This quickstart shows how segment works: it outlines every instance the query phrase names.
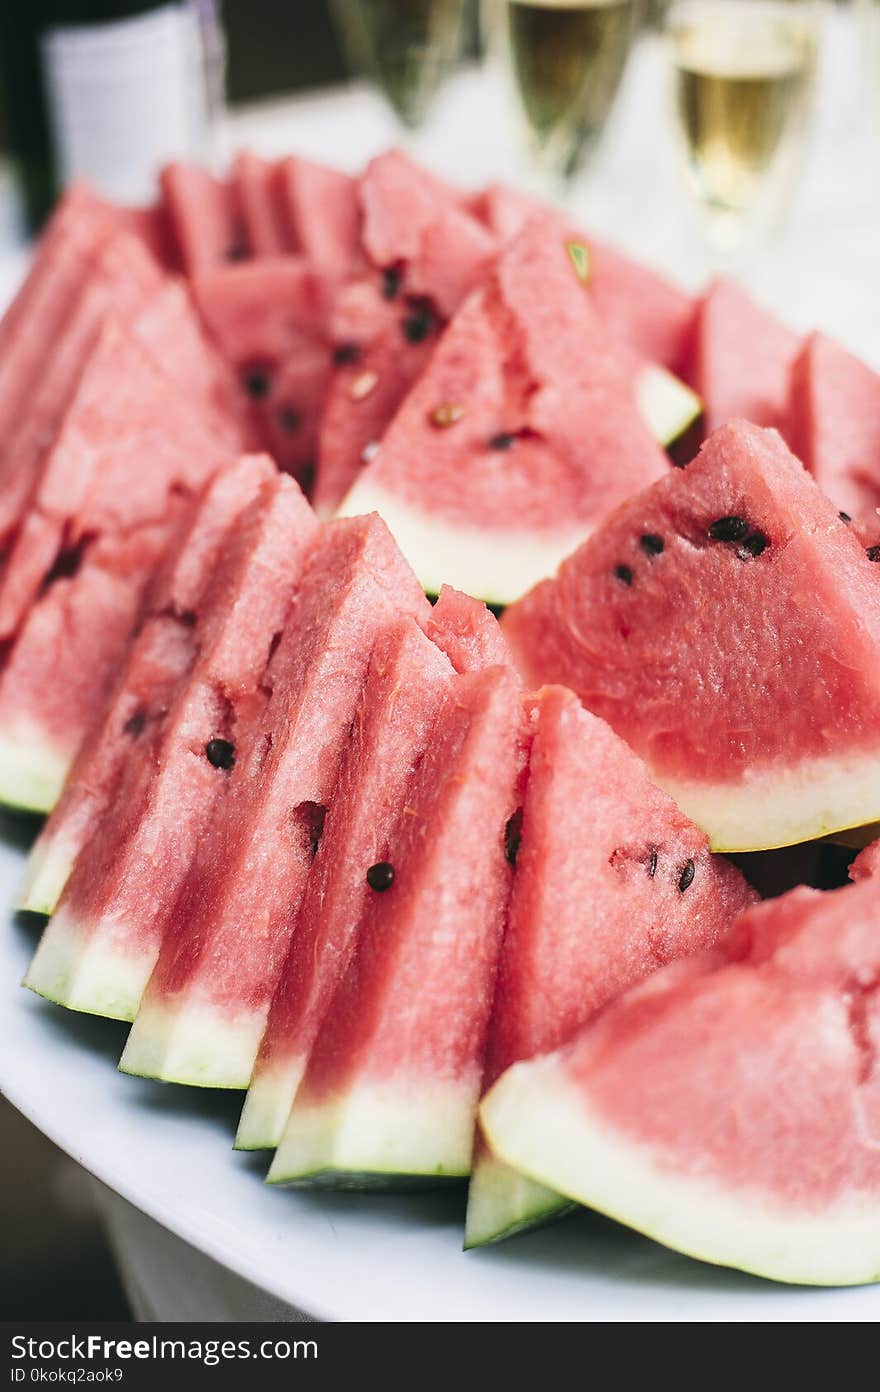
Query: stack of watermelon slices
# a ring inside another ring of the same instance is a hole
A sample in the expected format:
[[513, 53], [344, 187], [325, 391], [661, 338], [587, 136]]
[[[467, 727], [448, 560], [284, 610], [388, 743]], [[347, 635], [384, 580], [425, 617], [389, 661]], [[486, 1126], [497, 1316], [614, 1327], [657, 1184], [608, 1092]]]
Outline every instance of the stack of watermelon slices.
[[[864, 1281], [880, 1270], [876, 1149], [876, 846], [852, 866], [857, 885], [828, 896], [799, 889], [764, 907], [724, 852], [792, 846], [880, 821], [879, 552], [878, 383], [872, 371], [819, 334], [802, 341], [724, 280], [696, 302], [535, 204], [497, 186], [468, 197], [392, 151], [355, 179], [301, 161], [239, 157], [228, 180], [182, 166], [167, 170], [155, 209], [117, 210], [74, 188], [57, 212], [22, 291], [1, 323], [0, 454], [0, 798], [52, 813], [34, 847], [19, 902], [50, 917], [26, 983], [62, 1005], [133, 1022], [121, 1068], [169, 1081], [248, 1090], [236, 1145], [273, 1151], [271, 1182], [384, 1188], [469, 1179], [466, 1245], [489, 1243], [587, 1202], [685, 1251], [788, 1280]], [[687, 469], [673, 469], [661, 449], [701, 408], [714, 432]], [[509, 607], [503, 624], [446, 579]], [[769, 424], [802, 451], [808, 475]]]

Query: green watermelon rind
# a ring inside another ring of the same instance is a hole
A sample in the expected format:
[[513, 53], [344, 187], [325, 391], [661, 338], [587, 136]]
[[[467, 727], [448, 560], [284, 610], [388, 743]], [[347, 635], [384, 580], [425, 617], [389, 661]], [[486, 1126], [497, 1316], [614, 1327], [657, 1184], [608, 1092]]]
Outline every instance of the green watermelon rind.
[[880, 821], [880, 751], [863, 750], [805, 759], [800, 765], [772, 768], [751, 766], [739, 782], [688, 782], [659, 769], [652, 770], [653, 780], [671, 796], [683, 812], [707, 834], [712, 851], [729, 853], [774, 849], [839, 834]]
[[263, 1071], [257, 1070], [250, 1085], [240, 1118], [234, 1144], [235, 1149], [245, 1151], [275, 1149], [281, 1142], [294, 1099], [307, 1064], [307, 1057], [296, 1060], [286, 1060], [284, 1065]]
[[23, 981], [24, 985], [46, 999], [73, 1011], [126, 1021], [134, 1018], [150, 965], [132, 954], [115, 952], [105, 941], [88, 946], [88, 931], [77, 930], [61, 915], [48, 922]]
[[170, 1000], [167, 1004], [146, 998], [136, 1016], [119, 1063], [120, 1072], [195, 1087], [223, 1090], [245, 1090], [249, 1085], [252, 1069], [265, 1023], [264, 1011], [239, 1011], [232, 1015], [220, 1006], [206, 1001], [182, 1003]]
[[585, 528], [562, 527], [557, 531], [541, 533], [496, 529], [446, 521], [409, 503], [365, 476], [350, 490], [337, 515], [354, 516], [375, 512], [382, 517], [427, 593], [436, 595], [445, 583], [492, 604], [505, 605], [514, 601], [539, 581], [554, 573], [563, 559], [584, 539]]
[[770, 1195], [726, 1190], [698, 1174], [677, 1172], [654, 1155], [649, 1144], [628, 1137], [590, 1109], [587, 1099], [563, 1075], [558, 1055], [550, 1055], [509, 1069], [487, 1095], [481, 1109], [481, 1122], [493, 1151], [536, 1182], [552, 1186], [572, 1200], [600, 1212], [686, 1256], [788, 1284], [834, 1286], [865, 1284], [880, 1280], [880, 1214], [870, 1197], [819, 1216], [771, 1200]]
[[528, 1232], [560, 1219], [576, 1209], [575, 1203], [513, 1169], [485, 1148], [475, 1161], [469, 1187], [464, 1249], [470, 1250]]
[[470, 1082], [456, 1085], [425, 1081], [404, 1086], [359, 1084], [344, 1097], [295, 1104], [266, 1179], [271, 1184], [311, 1184], [349, 1186], [357, 1176], [364, 1187], [398, 1187], [416, 1181], [464, 1180], [470, 1174], [475, 1100]]
[[37, 726], [28, 725], [19, 727], [0, 736], [0, 804], [13, 810], [40, 813], [50, 813], [60, 797], [70, 766], [70, 757], [54, 746], [50, 737]]

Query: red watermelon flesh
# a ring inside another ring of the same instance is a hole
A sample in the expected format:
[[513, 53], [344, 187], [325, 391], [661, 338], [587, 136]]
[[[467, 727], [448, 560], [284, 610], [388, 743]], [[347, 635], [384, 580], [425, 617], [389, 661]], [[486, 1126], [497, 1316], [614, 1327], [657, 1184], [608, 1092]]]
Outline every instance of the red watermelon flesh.
[[409, 617], [392, 626], [377, 642], [357, 710], [351, 740], [343, 756], [338, 781], [296, 921], [288, 954], [275, 992], [235, 1143], [245, 1149], [275, 1147], [279, 1142], [311, 1050], [335, 990], [353, 952], [359, 927], [371, 892], [366, 879], [368, 868], [390, 857], [394, 827], [407, 800], [408, 789], [431, 736], [434, 720], [453, 671], [449, 662]]
[[524, 759], [524, 719], [518, 683], [508, 668], [498, 667], [454, 677], [432, 738], [390, 843], [393, 884], [373, 891], [353, 957], [325, 1017], [269, 1174], [270, 1181], [386, 1185], [398, 1181], [449, 1178], [468, 1174], [488, 1021], [512, 872], [505, 850], [505, 829], [517, 805]]
[[0, 535], [7, 544], [32, 500], [33, 491], [39, 477], [40, 464], [55, 435], [88, 355], [97, 339], [104, 318], [112, 308], [117, 315], [125, 317], [136, 315], [150, 298], [160, 293], [164, 280], [135, 237], [113, 235], [105, 240], [93, 263], [83, 267], [81, 283], [72, 294], [67, 313], [52, 341], [44, 345], [39, 374], [31, 385], [28, 409], [19, 413], [15, 426], [10, 427], [0, 454]]
[[361, 220], [357, 181], [347, 174], [292, 155], [275, 166], [278, 191], [292, 248], [302, 253], [318, 271], [337, 281], [349, 274], [357, 263]]
[[331, 805], [342, 755], [349, 739], [374, 642], [395, 617], [423, 613], [427, 602], [383, 524], [375, 517], [330, 524], [315, 547], [263, 685], [268, 693], [264, 711], [238, 751], [228, 790], [168, 924], [165, 941], [120, 1065], [126, 1071], [207, 1086], [246, 1087], [249, 1083], [274, 990], [281, 971], [327, 808]]
[[493, 1146], [508, 1162], [538, 1180], [689, 1255], [788, 1282], [837, 1285], [876, 1280], [880, 1269], [880, 1075], [877, 1064], [880, 1033], [880, 903], [872, 884], [825, 894], [803, 888], [747, 911], [720, 949], [668, 968], [605, 1010], [569, 1047], [506, 1072], [483, 1105], [482, 1119]]
[[789, 445], [815, 477], [821, 489], [840, 508], [852, 516], [873, 512], [880, 503], [880, 375], [832, 340], [819, 333], [808, 336], [792, 368], [786, 436]]
[[799, 336], [757, 304], [732, 280], [721, 278], [714, 281], [697, 307], [689, 361], [684, 376], [704, 402], [704, 422], [707, 433], [735, 418], [747, 419], [758, 425], [782, 428], [786, 422], [790, 373], [800, 345]]
[[428, 637], [446, 654], [455, 670], [461, 673], [498, 665], [512, 665], [512, 657], [502, 631], [495, 617], [483, 603], [464, 593], [444, 584], [434, 605], [422, 625]]
[[250, 250], [236, 189], [232, 183], [218, 179], [206, 169], [197, 165], [177, 162], [167, 166], [160, 175], [162, 202], [180, 262], [187, 275], [194, 276], [227, 262], [234, 262], [248, 257]]
[[[173, 532], [174, 517], [230, 457], [188, 413], [134, 337], [109, 321], [84, 371], [55, 442], [44, 463], [35, 503], [18, 535], [0, 586], [0, 615], [4, 637], [15, 641], [0, 678], [0, 794], [14, 804], [49, 811], [112, 675], [114, 651], [118, 662], [137, 603]], [[89, 603], [96, 605], [93, 623], [88, 623]], [[64, 688], [70, 682], [75, 701]]]
[[265, 259], [217, 269], [196, 278], [193, 283], [194, 298], [210, 331], [250, 398], [254, 418], [262, 439], [284, 469], [300, 476], [316, 455], [318, 421], [331, 366], [326, 334], [330, 287], [326, 277], [320, 275], [300, 256]]
[[0, 638], [11, 639], [54, 566], [71, 563], [76, 550], [96, 538], [123, 533], [137, 527], [162, 524], [170, 495], [178, 490], [197, 491], [231, 454], [229, 446], [213, 438], [179, 398], [133, 334], [108, 319], [84, 369], [54, 441], [44, 460], [28, 510], [9, 556], [0, 587]]
[[687, 470], [677, 470], [622, 507], [548, 580], [505, 613], [503, 628], [527, 681], [567, 684], [644, 758], [654, 778], [705, 831], [716, 849], [751, 850], [798, 843], [841, 828], [876, 821], [880, 812], [880, 570], [775, 432], [737, 421], [715, 432]]
[[[186, 523], [151, 585], [139, 626], [111, 695], [91, 729], [74, 764], [60, 800], [33, 847], [18, 901], [21, 908], [51, 915], [78, 856], [114, 795], [131, 754], [148, 723], [162, 722], [197, 653], [223, 549], [230, 543], [234, 527], [275, 470], [269, 458], [244, 457], [237, 465], [216, 477]], [[200, 614], [201, 629], [192, 621]]]
[[345, 514], [375, 509], [385, 517], [428, 590], [436, 593], [444, 581], [493, 602], [508, 603], [547, 573], [620, 501], [668, 471], [666, 459], [638, 410], [627, 364], [616, 358], [572, 264], [555, 218], [532, 223], [501, 255], [487, 283], [466, 301], [384, 436], [380, 448], [342, 504]]
[[880, 874], [880, 841], [874, 841], [860, 852], [855, 858], [850, 868], [850, 877], [854, 880], [859, 880], [873, 878]]
[[316, 529], [313, 516], [292, 481], [270, 471], [215, 565], [212, 582], [197, 600], [194, 625], [189, 615], [157, 615], [157, 631], [163, 624], [172, 643], [172, 625], [186, 628], [195, 646], [190, 674], [178, 687], [167, 711], [154, 709], [135, 737], [138, 756], [122, 763], [104, 813], [81, 850], [54, 917], [50, 920], [27, 978], [27, 985], [70, 1008], [127, 1019], [134, 1015], [159, 950], [163, 931], [192, 859], [205, 837], [230, 773], [207, 753], [211, 740], [240, 741], [262, 707], [266, 665]]
[[234, 159], [232, 179], [250, 253], [257, 258], [279, 256], [293, 249], [283, 210], [275, 167], [269, 162], [250, 152], [243, 152]]
[[[604, 723], [583, 709], [571, 691], [548, 686], [539, 695], [508, 925], [501, 954], [487, 1056], [485, 1087], [489, 1087], [514, 1063], [558, 1048], [606, 1005], [645, 976], [678, 957], [714, 946], [740, 910], [758, 898], [730, 863], [709, 853], [707, 839], [649, 779], [643, 764]], [[566, 1200], [510, 1171], [480, 1143], [469, 1190], [466, 1245], [473, 1246], [524, 1230], [566, 1208]]]
[[[694, 299], [658, 273], [586, 233], [572, 230], [570, 235], [586, 245], [589, 256], [589, 286], [597, 310], [614, 337], [644, 361], [658, 363], [678, 375], [685, 369], [689, 352], [696, 306]], [[512, 240], [535, 214], [549, 211], [547, 206], [504, 185], [494, 184], [484, 189], [472, 203], [473, 212], [504, 242]]]

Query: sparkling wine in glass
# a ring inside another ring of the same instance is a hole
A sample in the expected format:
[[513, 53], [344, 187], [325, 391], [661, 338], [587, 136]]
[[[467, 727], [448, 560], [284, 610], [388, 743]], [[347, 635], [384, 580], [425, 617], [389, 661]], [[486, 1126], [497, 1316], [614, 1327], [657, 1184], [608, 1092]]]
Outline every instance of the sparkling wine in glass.
[[604, 129], [622, 79], [632, 40], [636, 0], [490, 0], [494, 24], [506, 55], [533, 152], [541, 167], [554, 177], [567, 182], [584, 166]]
[[670, 8], [667, 23], [674, 67], [676, 109], [691, 183], [702, 206], [710, 242], [721, 252], [736, 252], [756, 229], [778, 212], [791, 191], [808, 127], [818, 45], [818, 20], [814, 4], [792, 0], [683, 0]]
[[381, 89], [403, 123], [415, 129], [423, 121], [441, 84], [461, 54], [467, 0], [333, 0], [338, 26], [353, 66], [369, 74]]

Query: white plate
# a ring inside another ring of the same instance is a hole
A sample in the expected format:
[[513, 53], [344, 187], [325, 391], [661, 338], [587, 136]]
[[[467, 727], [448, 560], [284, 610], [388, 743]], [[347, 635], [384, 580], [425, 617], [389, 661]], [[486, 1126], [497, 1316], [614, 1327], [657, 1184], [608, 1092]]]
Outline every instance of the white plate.
[[[271, 1189], [262, 1183], [263, 1160], [230, 1150], [240, 1098], [157, 1084], [119, 1074], [115, 1068], [126, 1027], [52, 1007], [18, 985], [36, 939], [36, 924], [7, 916], [0, 955], [0, 1084], [11, 1102], [76, 1161], [163, 1226], [271, 1295], [319, 1318], [341, 1320], [520, 1321], [870, 1321], [880, 1316], [880, 1288], [823, 1291], [788, 1288], [692, 1262], [589, 1213], [484, 1252], [461, 1252], [463, 1193], [399, 1197], [315, 1194]], [[0, 902], [8, 904], [20, 875], [28, 825], [0, 815]]]

